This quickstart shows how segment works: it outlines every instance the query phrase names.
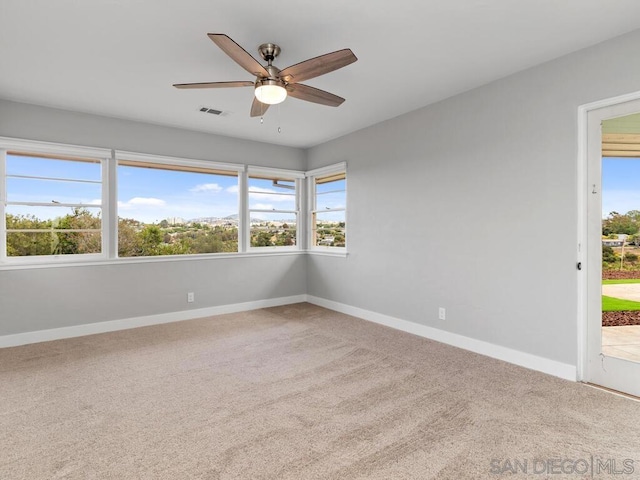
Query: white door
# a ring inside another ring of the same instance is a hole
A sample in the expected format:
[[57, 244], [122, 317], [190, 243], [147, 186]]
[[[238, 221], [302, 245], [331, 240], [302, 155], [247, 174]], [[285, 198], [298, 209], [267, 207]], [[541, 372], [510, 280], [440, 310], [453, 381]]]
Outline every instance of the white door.
[[[602, 167], [603, 163], [602, 150], [602, 123], [612, 119], [640, 113], [640, 99], [587, 111], [587, 183], [586, 187], [587, 224], [586, 291], [587, 340], [583, 380], [598, 385], [640, 397], [640, 362], [631, 355], [627, 356], [621, 351], [603, 344], [602, 309], [602, 224], [603, 214]], [[618, 329], [620, 341], [624, 344], [626, 331]], [[629, 161], [640, 162], [640, 158], [628, 158]], [[607, 330], [604, 337], [609, 338], [611, 330]]]

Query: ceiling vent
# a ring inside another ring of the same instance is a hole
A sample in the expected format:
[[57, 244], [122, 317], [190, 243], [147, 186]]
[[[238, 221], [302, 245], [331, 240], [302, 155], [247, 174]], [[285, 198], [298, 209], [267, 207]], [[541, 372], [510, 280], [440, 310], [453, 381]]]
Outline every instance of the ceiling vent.
[[221, 115], [222, 113], [222, 111], [215, 109], [207, 107], [200, 107], [199, 111], [205, 113], [213, 114], [214, 115]]

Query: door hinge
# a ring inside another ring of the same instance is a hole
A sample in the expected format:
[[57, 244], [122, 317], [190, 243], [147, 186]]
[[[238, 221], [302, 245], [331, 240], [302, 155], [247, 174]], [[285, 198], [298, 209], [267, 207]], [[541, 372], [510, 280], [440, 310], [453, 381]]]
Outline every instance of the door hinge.
[[582, 262], [577, 262], [576, 266], [577, 270], [582, 270]]

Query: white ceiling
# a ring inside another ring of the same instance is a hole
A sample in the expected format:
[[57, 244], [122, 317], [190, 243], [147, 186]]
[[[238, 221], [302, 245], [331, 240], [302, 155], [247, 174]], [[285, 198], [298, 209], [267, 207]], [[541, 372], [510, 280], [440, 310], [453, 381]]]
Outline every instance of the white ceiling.
[[[0, 98], [298, 147], [308, 147], [416, 109], [515, 72], [627, 32], [640, 27], [640, 3], [636, 0], [341, 0], [278, 0], [272, 1], [230, 0], [0, 0]], [[318, 55], [350, 47], [359, 59], [356, 63], [305, 83], [348, 99], [336, 109], [290, 98], [269, 110], [261, 126], [259, 118], [249, 118], [253, 89], [177, 90], [171, 84], [209, 81], [254, 80], [206, 37], [208, 33], [226, 33], [258, 59], [257, 45], [267, 42], [277, 43], [283, 50], [275, 63], [280, 69]], [[203, 105], [226, 112], [219, 117], [197, 111]]]

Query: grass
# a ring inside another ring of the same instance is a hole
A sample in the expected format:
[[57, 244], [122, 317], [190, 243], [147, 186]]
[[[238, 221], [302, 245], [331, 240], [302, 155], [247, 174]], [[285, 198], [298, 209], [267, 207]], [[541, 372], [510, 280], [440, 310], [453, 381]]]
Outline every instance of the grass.
[[[602, 280], [602, 284], [604, 285], [613, 284], [631, 284], [640, 283], [640, 278], [636, 279], [620, 279]], [[640, 273], [639, 271], [639, 275], [640, 277]]]
[[633, 301], [621, 299], [606, 296], [602, 295], [602, 312], [613, 311], [640, 311], [640, 302]]

